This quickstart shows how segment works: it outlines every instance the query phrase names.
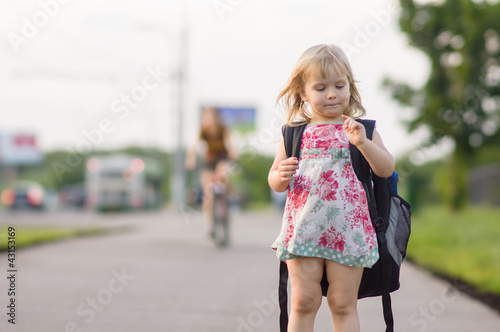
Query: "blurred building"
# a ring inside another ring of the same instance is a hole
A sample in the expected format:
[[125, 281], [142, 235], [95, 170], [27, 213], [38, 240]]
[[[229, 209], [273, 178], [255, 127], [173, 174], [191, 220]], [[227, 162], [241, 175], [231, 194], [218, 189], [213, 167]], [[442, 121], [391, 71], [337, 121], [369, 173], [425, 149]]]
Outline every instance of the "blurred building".
[[106, 156], [95, 156], [88, 159], [86, 163], [85, 189], [86, 193], [86, 202], [90, 207], [100, 211], [141, 209], [146, 208], [156, 208], [160, 206], [162, 200], [160, 193], [161, 179], [161, 170], [160, 163], [154, 159], [144, 158], [123, 154], [114, 154]]
[[37, 144], [36, 135], [32, 133], [16, 133], [0, 132], [0, 202], [2, 207], [6, 207], [12, 209], [31, 209], [42, 210], [46, 202], [46, 193], [43, 187], [38, 183], [34, 181], [18, 181], [19, 168], [25, 166], [32, 166], [41, 164], [43, 160], [43, 155]]

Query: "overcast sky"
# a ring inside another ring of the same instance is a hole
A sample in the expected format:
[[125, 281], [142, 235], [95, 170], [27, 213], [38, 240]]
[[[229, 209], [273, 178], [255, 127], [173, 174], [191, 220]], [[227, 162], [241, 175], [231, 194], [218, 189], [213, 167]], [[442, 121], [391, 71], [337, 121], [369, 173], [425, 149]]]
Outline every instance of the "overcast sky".
[[88, 145], [100, 150], [131, 145], [154, 146], [169, 150], [176, 147], [178, 130], [178, 108], [175, 75], [178, 69], [181, 26], [185, 26], [187, 33], [186, 80], [183, 104], [183, 139], [185, 143], [192, 141], [199, 123], [197, 115], [201, 104], [240, 106], [255, 106], [257, 110], [257, 129], [251, 137], [240, 138], [240, 144], [271, 153], [275, 150], [282, 118], [281, 109], [274, 104], [276, 96], [285, 83], [297, 59], [307, 47], [320, 43], [335, 43], [346, 47], [368, 113], [367, 118], [374, 118], [388, 148], [397, 156], [413, 146], [416, 138], [409, 138], [400, 122], [410, 114], [393, 101], [380, 84], [385, 76], [401, 79], [418, 86], [424, 83], [429, 72], [427, 60], [423, 54], [410, 47], [404, 35], [399, 32], [397, 7], [398, 1], [374, 0], [353, 1], [275, 0], [238, 1], [234, 0], [202, 0], [178, 1], [154, 0], [63, 0], [0, 0], [0, 132], [34, 132], [43, 151], [55, 149], [76, 150]]

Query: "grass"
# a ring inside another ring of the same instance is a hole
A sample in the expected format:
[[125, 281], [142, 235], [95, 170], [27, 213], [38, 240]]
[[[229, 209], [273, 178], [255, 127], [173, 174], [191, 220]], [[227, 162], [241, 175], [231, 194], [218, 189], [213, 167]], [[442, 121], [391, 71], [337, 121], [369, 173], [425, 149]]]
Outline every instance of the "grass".
[[[100, 234], [104, 232], [104, 230], [99, 228], [79, 228], [43, 227], [15, 227], [15, 244], [16, 250], [19, 248], [41, 243], [54, 241], [67, 238]], [[7, 246], [8, 230], [9, 226], [5, 225], [0, 230], [0, 251], [3, 251], [7, 250]]]
[[271, 203], [267, 202], [262, 202], [256, 201], [258, 202], [250, 202], [245, 206], [245, 210], [250, 211], [268, 211], [270, 210], [274, 207]]
[[441, 207], [434, 207], [421, 210], [412, 217], [412, 232], [409, 243], [408, 256], [412, 261], [425, 268], [452, 278], [457, 278], [475, 286], [479, 290], [483, 292], [489, 292], [500, 295], [500, 209], [489, 207], [472, 207], [460, 213], [452, 213]]

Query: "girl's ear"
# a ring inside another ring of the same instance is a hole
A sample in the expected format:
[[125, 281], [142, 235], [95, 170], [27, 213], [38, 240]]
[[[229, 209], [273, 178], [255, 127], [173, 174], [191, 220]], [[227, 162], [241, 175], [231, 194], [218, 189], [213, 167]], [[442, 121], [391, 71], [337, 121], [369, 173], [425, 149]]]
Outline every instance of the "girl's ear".
[[308, 102], [307, 97], [304, 91], [300, 85], [297, 88], [297, 92], [299, 93], [301, 98], [303, 102]]

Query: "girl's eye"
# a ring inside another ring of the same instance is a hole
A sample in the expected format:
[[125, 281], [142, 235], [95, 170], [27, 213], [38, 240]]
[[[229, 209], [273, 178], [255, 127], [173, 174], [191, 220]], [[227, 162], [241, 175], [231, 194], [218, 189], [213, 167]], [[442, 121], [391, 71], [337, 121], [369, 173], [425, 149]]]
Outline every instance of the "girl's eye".
[[341, 89], [344, 88], [344, 85], [340, 85], [336, 86], [337, 89]]
[[317, 87], [316, 90], [318, 91], [322, 91], [326, 88], [322, 87]]

